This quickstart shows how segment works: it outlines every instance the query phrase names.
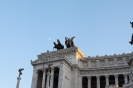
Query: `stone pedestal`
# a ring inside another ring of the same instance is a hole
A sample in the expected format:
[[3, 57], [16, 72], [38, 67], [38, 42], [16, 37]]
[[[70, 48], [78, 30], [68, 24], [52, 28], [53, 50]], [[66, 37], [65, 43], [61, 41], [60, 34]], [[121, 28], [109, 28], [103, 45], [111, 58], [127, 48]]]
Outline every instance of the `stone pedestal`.
[[17, 77], [17, 83], [16, 88], [19, 88], [19, 84], [20, 84], [21, 77]]

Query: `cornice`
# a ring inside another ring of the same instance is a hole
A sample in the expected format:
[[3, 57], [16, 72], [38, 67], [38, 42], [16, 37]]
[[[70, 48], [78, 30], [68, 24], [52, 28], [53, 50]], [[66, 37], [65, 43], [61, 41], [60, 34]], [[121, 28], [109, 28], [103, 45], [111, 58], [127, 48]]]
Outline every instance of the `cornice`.
[[98, 55], [94, 57], [93, 55], [92, 57], [90, 56], [83, 58], [86, 59], [92, 60], [95, 59], [99, 60], [104, 59], [116, 58], [129, 57], [133, 56], [133, 52], [129, 53], [124, 54], [126, 53], [120, 54], [109, 55], [99, 56]]
[[118, 66], [106, 67], [93, 68], [92, 67], [88, 68], [81, 68], [79, 69], [83, 71], [84, 70], [104, 70], [105, 68], [105, 70], [118, 69], [129, 68], [128, 64], [127, 66]]
[[42, 54], [38, 55], [38, 58], [42, 58], [52, 56], [59, 56], [67, 54], [74, 52], [75, 52], [79, 49], [76, 47], [72, 47], [64, 49], [48, 52], [50, 51], [48, 51], [44, 53], [40, 53]]

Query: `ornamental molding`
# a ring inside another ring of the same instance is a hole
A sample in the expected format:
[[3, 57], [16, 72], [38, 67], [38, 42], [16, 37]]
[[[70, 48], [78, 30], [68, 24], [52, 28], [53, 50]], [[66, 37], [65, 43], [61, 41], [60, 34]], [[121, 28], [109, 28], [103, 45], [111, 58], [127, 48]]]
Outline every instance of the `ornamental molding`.
[[129, 72], [130, 68], [126, 68], [122, 69], [111, 69], [97, 70], [88, 70], [79, 72], [82, 73], [79, 75], [86, 75], [90, 76], [101, 75], [110, 75], [123, 74], [127, 74]]

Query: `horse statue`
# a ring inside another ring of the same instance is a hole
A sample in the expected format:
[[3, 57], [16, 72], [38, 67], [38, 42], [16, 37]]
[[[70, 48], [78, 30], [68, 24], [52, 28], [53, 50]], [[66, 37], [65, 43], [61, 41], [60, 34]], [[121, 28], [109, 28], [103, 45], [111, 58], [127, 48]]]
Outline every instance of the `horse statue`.
[[64, 46], [61, 44], [59, 39], [57, 39], [58, 44], [57, 45], [55, 41], [54, 44], [53, 50], [55, 47], [57, 50], [64, 49]]
[[74, 35], [73, 37], [69, 38], [65, 37], [65, 44], [67, 48], [74, 47], [75, 47], [73, 40], [75, 37]]

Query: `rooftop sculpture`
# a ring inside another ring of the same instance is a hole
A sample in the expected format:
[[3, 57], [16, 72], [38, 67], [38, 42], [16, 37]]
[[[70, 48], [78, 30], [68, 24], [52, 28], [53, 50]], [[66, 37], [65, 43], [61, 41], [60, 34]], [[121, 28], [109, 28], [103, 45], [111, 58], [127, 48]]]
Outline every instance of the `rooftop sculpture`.
[[57, 39], [58, 44], [57, 45], [55, 41], [54, 44], [53, 50], [55, 47], [57, 50], [64, 49], [64, 47], [61, 43], [59, 39]]
[[74, 35], [73, 37], [69, 38], [65, 37], [65, 44], [67, 48], [74, 47], [75, 47], [73, 40], [75, 37]]
[[[65, 37], [65, 42], [66, 48], [75, 47], [73, 40], [75, 37], [74, 35], [73, 37], [69, 38]], [[57, 39], [58, 44], [55, 42], [53, 42], [54, 46], [53, 49], [56, 48], [57, 50], [64, 49], [64, 47], [61, 43], [59, 39]]]

